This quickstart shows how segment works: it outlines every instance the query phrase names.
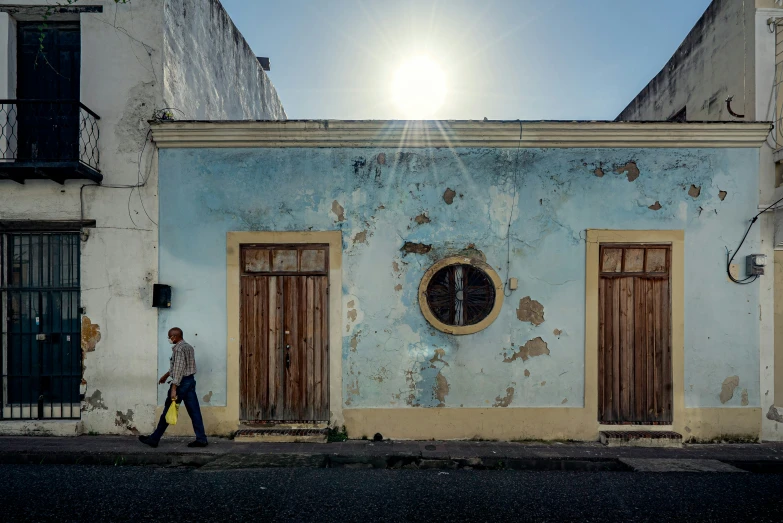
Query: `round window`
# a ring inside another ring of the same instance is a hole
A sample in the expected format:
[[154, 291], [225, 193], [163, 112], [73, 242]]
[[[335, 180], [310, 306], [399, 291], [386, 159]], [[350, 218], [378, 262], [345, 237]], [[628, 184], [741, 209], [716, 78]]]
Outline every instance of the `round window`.
[[460, 257], [442, 260], [429, 269], [422, 280], [420, 287], [420, 305], [425, 316], [430, 323], [441, 331], [453, 334], [470, 334], [486, 328], [498, 315], [502, 301], [502, 285], [498, 276], [486, 263], [468, 258]]

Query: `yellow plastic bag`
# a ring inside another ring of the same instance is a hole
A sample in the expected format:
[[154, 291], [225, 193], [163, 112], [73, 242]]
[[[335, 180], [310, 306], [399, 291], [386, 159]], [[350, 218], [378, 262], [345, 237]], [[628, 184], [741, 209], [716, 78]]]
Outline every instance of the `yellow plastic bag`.
[[178, 418], [178, 412], [179, 406], [176, 402], [172, 402], [169, 407], [165, 417], [166, 421], [169, 425], [176, 425]]

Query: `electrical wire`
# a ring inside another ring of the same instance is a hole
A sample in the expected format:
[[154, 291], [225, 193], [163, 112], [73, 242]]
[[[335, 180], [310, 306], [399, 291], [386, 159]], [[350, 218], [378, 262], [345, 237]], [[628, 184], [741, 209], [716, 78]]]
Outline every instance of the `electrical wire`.
[[726, 247], [727, 255], [727, 274], [731, 281], [737, 284], [745, 285], [753, 283], [758, 279], [758, 275], [749, 276], [741, 280], [736, 279], [731, 273], [731, 264], [744, 243], [751, 229], [761, 215], [771, 209], [777, 206], [781, 202], [783, 202], [783, 198], [781, 198], [756, 214], [752, 219], [742, 239], [737, 248], [733, 253]]
[[[137, 165], [137, 184], [99, 184], [97, 183], [85, 184], [80, 187], [80, 218], [84, 221], [84, 203], [83, 194], [84, 188], [93, 186], [111, 189], [130, 189], [127, 207], [129, 218], [135, 227], [138, 227], [132, 215], [131, 208], [131, 202], [134, 190], [139, 189], [139, 198], [143, 211], [152, 224], [158, 226], [157, 222], [151, 217], [146, 208], [140, 189], [146, 185], [152, 172], [148, 168], [146, 176], [142, 173], [142, 162], [144, 153], [153, 129], [149, 128], [145, 136], [143, 145], [139, 153]], [[187, 114], [180, 109], [173, 107], [165, 107], [153, 112], [153, 120], [156, 121], [166, 120], [165, 111], [170, 110], [177, 111], [187, 118]]]
[[508, 298], [511, 294], [511, 290], [509, 289], [510, 271], [510, 250], [511, 238], [510, 231], [517, 200], [517, 182], [519, 167], [519, 158], [522, 140], [523, 130], [523, 125], [521, 120], [518, 120], [520, 131], [517, 150], [516, 153], [514, 169], [513, 186], [512, 204], [507, 227], [507, 252], [506, 275], [506, 280], [504, 284], [504, 296]]

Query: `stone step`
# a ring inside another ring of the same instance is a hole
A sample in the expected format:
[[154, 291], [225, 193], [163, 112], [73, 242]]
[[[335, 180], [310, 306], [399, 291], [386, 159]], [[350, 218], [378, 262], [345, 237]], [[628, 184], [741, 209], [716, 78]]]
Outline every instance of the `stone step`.
[[647, 447], [670, 448], [678, 448], [682, 447], [682, 435], [676, 432], [670, 431], [601, 431], [599, 437], [601, 443], [610, 447]]
[[234, 441], [238, 442], [297, 443], [327, 443], [327, 438], [328, 430], [324, 428], [260, 428], [258, 429], [241, 429], [236, 431], [234, 437]]

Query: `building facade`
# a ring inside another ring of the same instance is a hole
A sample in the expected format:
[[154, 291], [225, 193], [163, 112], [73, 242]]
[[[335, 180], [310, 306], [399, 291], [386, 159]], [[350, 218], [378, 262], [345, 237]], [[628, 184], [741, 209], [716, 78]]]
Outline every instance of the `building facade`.
[[[762, 210], [783, 198], [783, 153], [783, 134], [780, 123], [783, 100], [780, 90], [783, 67], [783, 5], [779, 0], [714, 0], [672, 57], [659, 73], [618, 116], [617, 121], [774, 121], [776, 129], [771, 132], [761, 150], [759, 190]], [[759, 322], [761, 345], [760, 373], [763, 414], [763, 440], [783, 440], [783, 278], [783, 217], [778, 208], [774, 207], [761, 216], [757, 225], [761, 231], [761, 252], [774, 261], [767, 270], [771, 276], [757, 280], [764, 309], [774, 308], [774, 314], [760, 315]]]
[[[725, 248], [735, 248], [759, 204], [759, 150], [771, 126], [765, 123], [673, 124], [514, 122], [163, 122], [152, 125], [159, 154], [160, 281], [172, 286], [171, 308], [159, 311], [159, 373], [167, 368], [166, 331], [174, 325], [181, 327], [198, 354], [198, 382], [208, 433], [229, 434], [246, 422], [328, 422], [356, 438], [378, 434], [395, 439], [597, 439], [599, 430], [632, 423], [641, 430], [674, 429], [695, 442], [727, 437], [757, 441], [761, 432], [759, 311], [766, 315], [759, 286], [731, 284], [725, 272]], [[755, 253], [762, 247], [759, 228], [750, 232], [739, 254]]]
[[217, 0], [149, 0], [127, 3], [105, 0], [61, 6], [27, 0], [0, 1], [0, 234], [2, 321], [2, 376], [0, 432], [10, 434], [130, 433], [148, 429], [153, 423], [157, 375], [157, 312], [152, 306], [152, 289], [158, 278], [158, 206], [156, 149], [151, 142], [149, 121], [174, 118], [245, 119], [285, 119], [285, 113], [273, 86], [258, 60]]

